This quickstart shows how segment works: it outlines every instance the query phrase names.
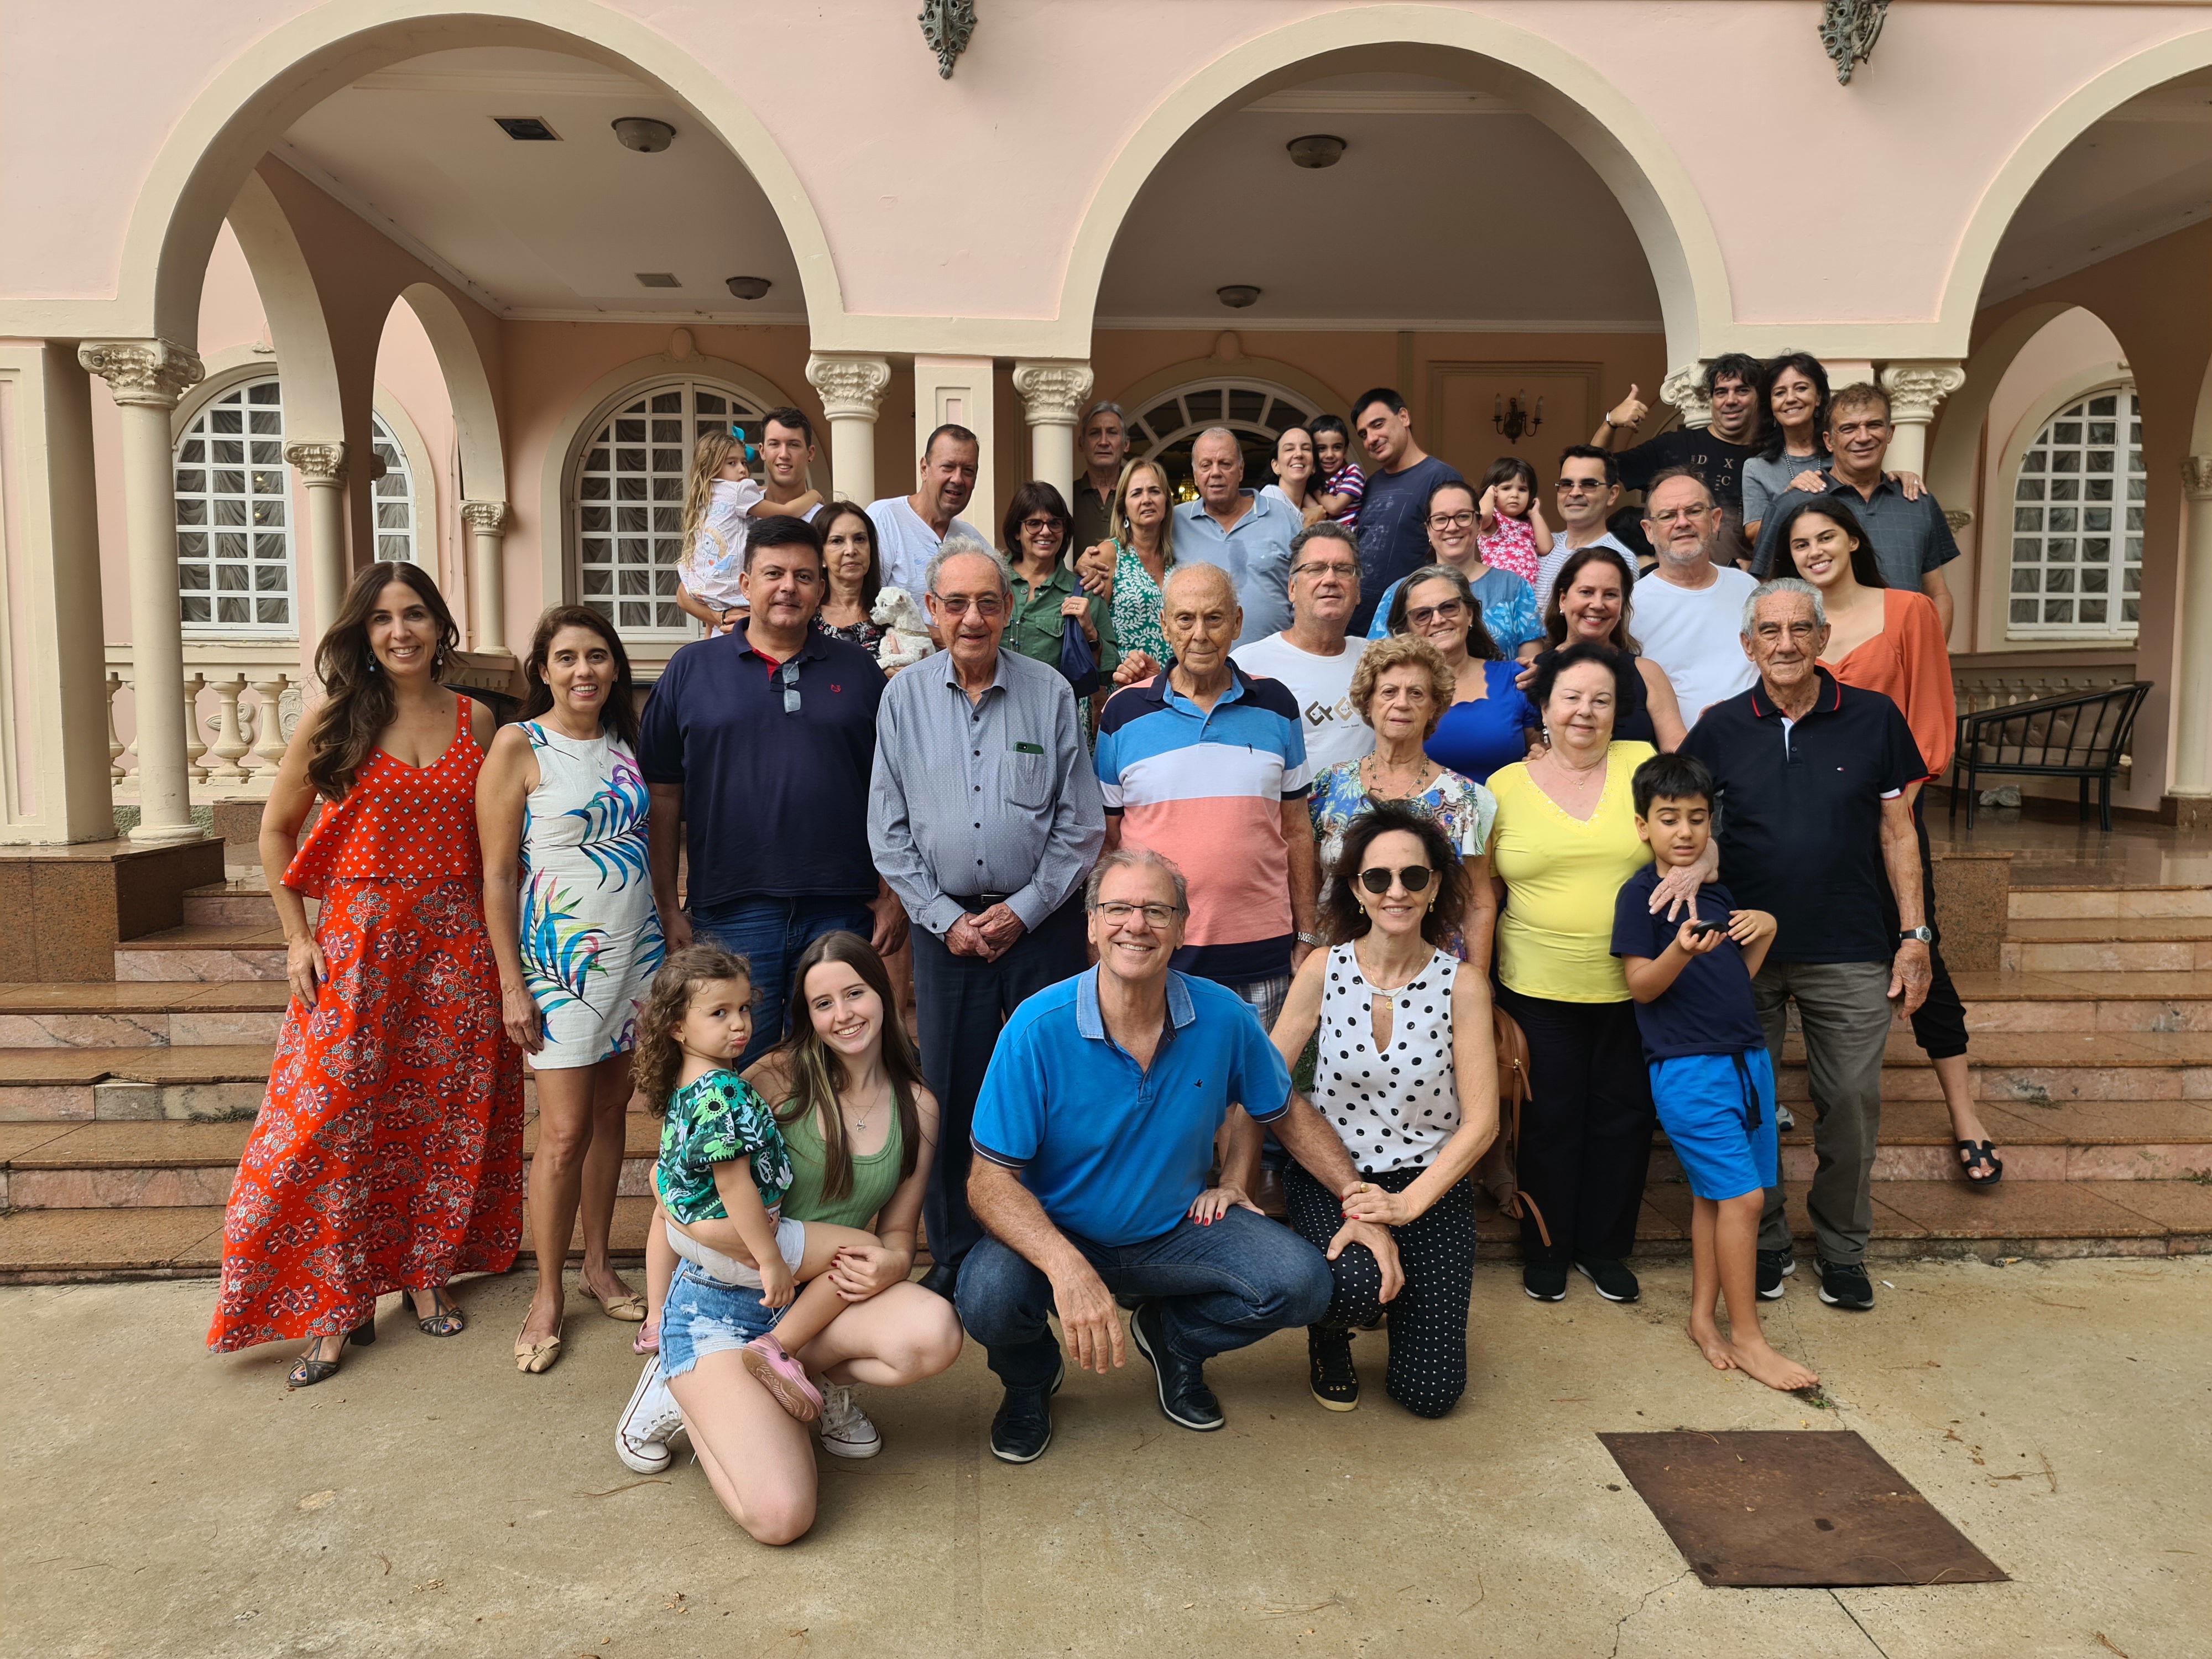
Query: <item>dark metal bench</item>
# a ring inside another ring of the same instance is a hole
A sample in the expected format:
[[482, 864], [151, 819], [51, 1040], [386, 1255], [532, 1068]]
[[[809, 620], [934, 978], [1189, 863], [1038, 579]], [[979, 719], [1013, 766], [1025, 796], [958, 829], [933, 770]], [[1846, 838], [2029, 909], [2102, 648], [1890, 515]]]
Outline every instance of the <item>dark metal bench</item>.
[[1973, 826], [1979, 799], [1979, 778], [1988, 775], [2077, 778], [2081, 816], [2087, 815], [2091, 781], [2100, 784], [2100, 827], [2111, 831], [2112, 780], [2126, 750], [2135, 720], [2154, 683], [2138, 679], [2096, 691], [2037, 699], [1960, 714], [1950, 784], [1950, 814], [1957, 816], [1963, 769], [1968, 828]]

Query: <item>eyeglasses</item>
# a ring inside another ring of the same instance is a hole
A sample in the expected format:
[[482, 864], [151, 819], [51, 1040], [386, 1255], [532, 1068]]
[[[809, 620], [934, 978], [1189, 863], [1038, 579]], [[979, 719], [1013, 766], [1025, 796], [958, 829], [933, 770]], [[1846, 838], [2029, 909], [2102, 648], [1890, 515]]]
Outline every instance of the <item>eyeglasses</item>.
[[781, 664], [776, 673], [782, 690], [783, 712], [787, 715], [799, 714], [801, 708], [801, 699], [799, 687], [799, 663], [795, 658]]
[[1425, 522], [1432, 529], [1442, 530], [1450, 528], [1464, 529], [1475, 525], [1477, 515], [1474, 510], [1467, 510], [1455, 513], [1431, 514]]
[[1140, 913], [1147, 925], [1156, 929], [1164, 929], [1171, 925], [1182, 912], [1180, 907], [1158, 903], [1138, 904], [1127, 902], [1106, 902], [1096, 905], [1094, 912], [1111, 927], [1117, 927], [1126, 925]]
[[1454, 622], [1467, 614], [1464, 601], [1455, 599], [1436, 605], [1409, 610], [1407, 619], [1409, 626], [1415, 629], [1425, 628], [1431, 621]]
[[999, 616], [1006, 608], [1006, 601], [1000, 596], [986, 595], [972, 599], [964, 595], [932, 595], [949, 616], [957, 618], [964, 616], [972, 605], [979, 615], [988, 619]]
[[1048, 516], [1037, 516], [1024, 520], [1019, 527], [1025, 534], [1040, 535], [1048, 532], [1057, 532], [1062, 528], [1059, 519]]
[[1664, 526], [1670, 525], [1679, 520], [1693, 520], [1702, 518], [1716, 508], [1681, 508], [1647, 515], [1646, 522]]
[[1601, 490], [1607, 487], [1604, 478], [1573, 478], [1562, 477], [1557, 483], [1558, 491], [1562, 494]]
[[1427, 866], [1413, 866], [1394, 871], [1383, 866], [1376, 866], [1361, 870], [1358, 878], [1359, 883], [1369, 893], [1379, 896], [1388, 893], [1395, 881], [1401, 884], [1407, 893], [1419, 893], [1425, 890], [1435, 872]]
[[1309, 561], [1292, 573], [1293, 576], [1303, 575], [1330, 575], [1344, 578], [1356, 577], [1358, 574], [1358, 566], [1351, 562], [1338, 561], [1326, 562]]

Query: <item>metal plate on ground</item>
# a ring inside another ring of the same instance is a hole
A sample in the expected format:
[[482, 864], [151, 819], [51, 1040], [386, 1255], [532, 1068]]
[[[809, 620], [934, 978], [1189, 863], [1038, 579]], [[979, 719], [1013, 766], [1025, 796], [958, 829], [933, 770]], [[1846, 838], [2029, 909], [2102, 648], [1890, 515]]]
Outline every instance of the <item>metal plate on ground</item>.
[[1601, 1432], [1598, 1437], [1700, 1579], [1710, 1587], [1818, 1587], [2004, 1582], [2008, 1578], [1854, 1431]]

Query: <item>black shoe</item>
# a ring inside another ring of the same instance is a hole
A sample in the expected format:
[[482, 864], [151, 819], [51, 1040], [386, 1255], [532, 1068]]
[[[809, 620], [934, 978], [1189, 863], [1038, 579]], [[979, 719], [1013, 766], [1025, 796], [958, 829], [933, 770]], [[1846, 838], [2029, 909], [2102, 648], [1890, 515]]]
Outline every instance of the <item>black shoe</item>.
[[1161, 1315], [1158, 1301], [1148, 1301], [1131, 1316], [1129, 1328], [1134, 1346], [1156, 1370], [1159, 1402], [1165, 1415], [1182, 1426], [1200, 1432], [1220, 1429], [1225, 1421], [1218, 1401], [1204, 1382], [1201, 1364], [1180, 1358], [1167, 1347], [1160, 1325]]
[[1351, 1354], [1351, 1333], [1340, 1328], [1317, 1326], [1309, 1328], [1310, 1385], [1316, 1400], [1326, 1409], [1345, 1413], [1357, 1408], [1359, 1395], [1359, 1382]]
[[1038, 1459], [1048, 1448], [1053, 1437], [1049, 1401], [1060, 1389], [1065, 1379], [1065, 1364], [1048, 1386], [1031, 1388], [1007, 1388], [991, 1427], [990, 1447], [994, 1456], [1011, 1463], [1024, 1464]]
[[1757, 1295], [1762, 1300], [1781, 1299], [1785, 1291], [1784, 1279], [1796, 1272], [1794, 1252], [1788, 1249], [1771, 1250], [1762, 1249], [1757, 1252]]
[[1544, 1302], [1556, 1303], [1565, 1300], [1569, 1272], [1564, 1264], [1530, 1261], [1524, 1264], [1523, 1275], [1524, 1290], [1531, 1298]]
[[921, 1287], [951, 1302], [954, 1300], [959, 1268], [959, 1263], [941, 1261], [933, 1264], [919, 1282]]
[[1602, 1259], [1592, 1261], [1577, 1261], [1574, 1265], [1577, 1270], [1591, 1281], [1603, 1298], [1617, 1304], [1634, 1303], [1640, 1298], [1640, 1285], [1633, 1273], [1619, 1259]]
[[1850, 1310], [1869, 1310], [1875, 1303], [1871, 1281], [1863, 1265], [1832, 1263], [1824, 1260], [1820, 1262], [1820, 1282], [1819, 1295], [1822, 1303]]

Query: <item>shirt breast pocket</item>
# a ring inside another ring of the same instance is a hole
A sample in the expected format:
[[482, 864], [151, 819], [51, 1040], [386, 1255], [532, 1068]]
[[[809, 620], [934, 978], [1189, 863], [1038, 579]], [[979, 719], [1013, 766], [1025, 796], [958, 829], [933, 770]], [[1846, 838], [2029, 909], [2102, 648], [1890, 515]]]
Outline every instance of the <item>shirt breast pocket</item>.
[[1052, 781], [1048, 756], [1014, 751], [1005, 756], [1000, 769], [1000, 782], [1008, 803], [1018, 808], [1032, 811], [1042, 811], [1048, 802]]

